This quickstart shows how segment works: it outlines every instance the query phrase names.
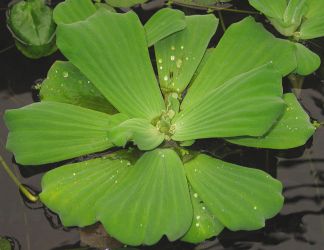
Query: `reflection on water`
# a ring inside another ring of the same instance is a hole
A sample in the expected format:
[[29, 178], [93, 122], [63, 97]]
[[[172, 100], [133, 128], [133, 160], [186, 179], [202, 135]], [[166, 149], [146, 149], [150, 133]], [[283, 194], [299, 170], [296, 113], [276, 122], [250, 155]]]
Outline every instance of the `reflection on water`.
[[[324, 157], [323, 153], [324, 143], [324, 132], [321, 127], [316, 133], [313, 139], [306, 146], [286, 151], [249, 149], [229, 144], [219, 140], [200, 140], [193, 147], [201, 148], [206, 152], [231, 162], [246, 166], [259, 168], [268, 172], [282, 181], [284, 185], [285, 205], [280, 214], [266, 223], [266, 227], [260, 230], [249, 232], [231, 232], [225, 229], [219, 237], [196, 246], [179, 242], [169, 243], [166, 239], [162, 239], [160, 243], [153, 247], [143, 247], [139, 249], [188, 250], [193, 249], [197, 250], [208, 249], [213, 250], [236, 249], [323, 249], [324, 243], [324, 210], [323, 205], [324, 169]], [[77, 228], [64, 228], [58, 217], [40, 203], [31, 203], [23, 198], [1, 167], [0, 170], [0, 236], [7, 237], [14, 249], [48, 250], [53, 249], [84, 249], [81, 242], [92, 242], [96, 234], [100, 234], [97, 229], [86, 228], [81, 234]], [[33, 61], [24, 57], [13, 47], [0, 55], [1, 74], [0, 78], [0, 101], [1, 117], [5, 109], [21, 107], [35, 100], [36, 96], [31, 87], [36, 79], [44, 78], [50, 66], [55, 60], [64, 58], [58, 53], [44, 59]], [[324, 65], [317, 73], [307, 78], [304, 83], [300, 98], [301, 102], [312, 118], [324, 122], [324, 82]], [[54, 164], [38, 167], [17, 166], [14, 162], [11, 155], [4, 148], [7, 131], [0, 118], [0, 153], [13, 168], [15, 173], [29, 189], [39, 192], [41, 176], [45, 172], [61, 164]], [[12, 44], [11, 38], [5, 27], [3, 9], [0, 17], [1, 31], [0, 49]], [[323, 40], [311, 41], [310, 46], [324, 57], [324, 48], [317, 44], [323, 44]], [[224, 12], [225, 23], [233, 23], [233, 17]], [[144, 21], [152, 12], [147, 11], [141, 17]], [[235, 6], [247, 8], [242, 3], [234, 2]], [[235, 21], [245, 17], [239, 14], [234, 17]], [[288, 83], [284, 89], [290, 89]], [[0, 8], [6, 5], [0, 3]]]

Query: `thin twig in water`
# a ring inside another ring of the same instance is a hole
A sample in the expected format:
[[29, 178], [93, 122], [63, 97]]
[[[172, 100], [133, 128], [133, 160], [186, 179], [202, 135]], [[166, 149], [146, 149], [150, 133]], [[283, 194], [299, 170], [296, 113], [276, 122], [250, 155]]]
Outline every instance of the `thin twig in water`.
[[226, 31], [226, 28], [222, 13], [221, 11], [217, 11], [218, 15], [220, 20], [221, 26], [224, 32]]
[[5, 48], [0, 50], [0, 54], [5, 52], [9, 50], [14, 47], [14, 44], [11, 45]]

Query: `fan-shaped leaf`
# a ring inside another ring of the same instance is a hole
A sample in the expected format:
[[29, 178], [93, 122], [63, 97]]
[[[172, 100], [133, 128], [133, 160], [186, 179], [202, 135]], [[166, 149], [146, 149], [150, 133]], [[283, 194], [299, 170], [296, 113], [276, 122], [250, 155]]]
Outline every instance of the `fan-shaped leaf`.
[[145, 28], [148, 45], [149, 46], [153, 45], [160, 40], [172, 34], [185, 28], [186, 25], [184, 12], [168, 8], [164, 8], [156, 12], [147, 22], [144, 27]]
[[164, 139], [164, 135], [154, 126], [148, 121], [144, 119], [137, 118], [133, 118], [125, 121], [120, 124], [116, 127], [109, 130], [109, 140], [117, 146], [120, 146], [124, 147], [128, 141], [133, 141], [137, 145], [140, 150], [151, 150], [155, 148], [161, 144]]
[[284, 112], [282, 116], [279, 120], [269, 132], [265, 135], [259, 138], [247, 137], [230, 138], [228, 141], [237, 144], [246, 146], [263, 148], [282, 149], [286, 149], [300, 146], [305, 144], [309, 138], [314, 134], [315, 128], [310, 122], [309, 116], [307, 114], [300, 105], [294, 94], [285, 94], [284, 99], [287, 105], [287, 107]]
[[156, 243], [164, 234], [172, 241], [177, 239], [183, 235], [189, 228], [192, 220], [192, 209], [188, 187], [182, 163], [177, 154], [172, 149], [157, 149], [153, 151], [147, 152], [138, 160], [125, 177], [118, 181], [109, 194], [108, 198], [102, 198], [94, 205], [98, 211], [98, 217], [110, 235], [126, 244], [133, 245], [138, 245], [143, 244], [150, 245]]
[[42, 101], [53, 101], [72, 104], [86, 108], [92, 109], [103, 112], [111, 114], [118, 112], [114, 108], [105, 98], [81, 72], [72, 64], [70, 62], [56, 61], [52, 66], [49, 71], [46, 79], [42, 82], [40, 93], [40, 97]]
[[155, 44], [155, 51], [160, 85], [165, 92], [181, 92], [186, 88], [199, 64], [205, 52], [209, 42], [216, 30], [218, 22], [214, 15], [198, 15], [194, 16], [186, 16], [186, 28], [162, 40]]
[[256, 9], [260, 11], [266, 15], [266, 16], [279, 19], [282, 19], [284, 15], [287, 5], [287, 0], [278, 0], [274, 1], [264, 0], [249, 0], [250, 5], [251, 5]]
[[192, 224], [189, 230], [181, 240], [192, 243], [199, 243], [203, 241], [219, 234], [223, 229], [224, 225], [211, 214], [209, 210], [199, 197], [197, 193], [195, 193], [191, 188], [191, 199], [193, 207], [194, 216], [193, 219]]
[[35, 103], [19, 109], [6, 111], [5, 116], [5, 122], [10, 131], [8, 136], [7, 145], [8, 150], [14, 153], [17, 162], [26, 165], [34, 164], [35, 165], [54, 162], [104, 150], [114, 146], [108, 139], [108, 129], [118, 124], [122, 121], [126, 119], [123, 114], [118, 114], [111, 116], [107, 114], [64, 103], [52, 102], [42, 102], [40, 103]]
[[76, 22], [84, 20], [96, 12], [96, 8], [92, 1], [90, 0], [65, 0], [65, 1], [58, 4], [54, 10], [53, 15], [54, 21], [58, 24], [67, 24]]
[[201, 154], [185, 164], [186, 173], [190, 183], [193, 187], [197, 194], [209, 209], [212, 214], [223, 224], [232, 231], [241, 230], [251, 230], [258, 229], [264, 226], [265, 220], [272, 217], [279, 212], [283, 204], [283, 198], [281, 194], [282, 188], [281, 183], [262, 171], [255, 169], [247, 168], [221, 161], [205, 155]]
[[126, 14], [113, 13], [100, 8], [96, 13], [84, 21], [71, 24], [63, 24], [59, 25], [57, 33], [57, 42], [58, 46], [65, 56], [89, 79], [117, 110], [132, 117], [145, 118], [150, 120], [160, 115], [162, 109], [164, 109], [164, 103], [150, 61], [144, 29], [135, 13], [130, 12]]
[[122, 178], [128, 170], [130, 165], [130, 162], [126, 160], [113, 160], [109, 155], [106, 157], [94, 159], [83, 162], [66, 165], [47, 172], [42, 179], [42, 191], [40, 195], [41, 201], [54, 212], [59, 214], [62, 223], [66, 226], [79, 226], [81, 227], [91, 225], [97, 221], [97, 212], [94, 206], [98, 199], [102, 198], [109, 199], [106, 194], [115, 184], [115, 180]]
[[302, 23], [299, 33], [300, 38], [303, 39], [311, 39], [319, 37], [324, 36], [324, 15], [320, 16], [318, 16], [308, 19]]
[[187, 95], [184, 100], [181, 107], [183, 109], [196, 103], [200, 100], [204, 99], [206, 95], [230, 79], [236, 76], [251, 70], [257, 67], [268, 63], [272, 61], [276, 69], [283, 75], [285, 75], [293, 71], [296, 67], [295, 48], [294, 44], [288, 41], [275, 38], [272, 34], [266, 31], [261, 24], [256, 23], [250, 16], [241, 21], [230, 26], [225, 33], [217, 46], [210, 55], [208, 60], [198, 76], [189, 89]]
[[260, 136], [266, 133], [282, 113], [284, 108], [284, 103], [282, 98], [281, 75], [269, 64], [235, 77], [212, 91], [199, 102], [185, 108], [184, 110], [177, 114], [173, 121], [175, 131], [172, 137], [174, 140], [181, 141], [202, 138], [223, 137], [245, 135]]
[[296, 73], [300, 75], [306, 76], [314, 72], [320, 66], [321, 62], [321, 60], [319, 56], [313, 52], [308, 48], [302, 44], [298, 43], [295, 43], [296, 49], [296, 54], [297, 64]]

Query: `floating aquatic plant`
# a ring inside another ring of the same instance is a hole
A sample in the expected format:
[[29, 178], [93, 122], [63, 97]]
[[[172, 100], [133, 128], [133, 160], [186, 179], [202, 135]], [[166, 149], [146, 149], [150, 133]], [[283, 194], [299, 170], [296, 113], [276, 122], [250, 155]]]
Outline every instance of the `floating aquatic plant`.
[[324, 16], [323, 12], [324, 6], [324, 0], [280, 0], [276, 1], [260, 0], [249, 0], [249, 2], [252, 6], [266, 15], [270, 22], [281, 34], [288, 37], [293, 41], [295, 41], [296, 50], [297, 66], [296, 72], [301, 75], [308, 75], [317, 69], [320, 65], [320, 57], [307, 48], [303, 43], [303, 41], [324, 36]]
[[[16, 110], [10, 110], [5, 113], [5, 120], [9, 130], [7, 148], [14, 153], [17, 162], [26, 165], [41, 165], [99, 152], [95, 158], [62, 166], [46, 173], [42, 180], [42, 191], [40, 195], [42, 202], [59, 215], [65, 226], [86, 226], [100, 221], [111, 236], [129, 245], [154, 244], [165, 235], [172, 241], [178, 239], [190, 242], [199, 242], [219, 234], [225, 227], [231, 230], [255, 230], [263, 227], [266, 219], [271, 218], [279, 212], [283, 204], [282, 184], [263, 171], [228, 163], [201, 152], [191, 150], [190, 145], [197, 140], [207, 138], [224, 138], [232, 143], [255, 147], [284, 149], [303, 145], [314, 132], [314, 127], [293, 94], [283, 94], [281, 78], [296, 69], [295, 47], [291, 42], [275, 38], [250, 17], [230, 26], [216, 47], [206, 50], [219, 22], [213, 14], [186, 16], [179, 10], [161, 9], [143, 26], [135, 13], [117, 14], [102, 8], [96, 9], [90, 0], [70, 0], [57, 6], [53, 13], [57, 25], [57, 46], [70, 61], [54, 63], [40, 89], [41, 101]], [[148, 50], [149, 46], [154, 46], [155, 59], [152, 67]]]
[[27, 0], [15, 3], [8, 9], [7, 16], [7, 21], [8, 27], [14, 38], [17, 48], [26, 56], [30, 58], [39, 58], [53, 53], [57, 49], [55, 43], [55, 34], [56, 26], [52, 17], [52, 9], [46, 5], [46, 0]]

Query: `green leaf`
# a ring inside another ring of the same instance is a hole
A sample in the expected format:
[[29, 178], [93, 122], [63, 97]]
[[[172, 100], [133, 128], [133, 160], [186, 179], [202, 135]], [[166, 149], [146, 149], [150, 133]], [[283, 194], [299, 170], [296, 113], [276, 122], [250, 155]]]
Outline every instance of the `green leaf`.
[[282, 116], [279, 120], [274, 126], [267, 134], [263, 136], [258, 138], [248, 137], [242, 137], [226, 139], [230, 142], [241, 145], [252, 147], [264, 148], [279, 149], [287, 149], [297, 147], [305, 144], [315, 131], [315, 127], [313, 126], [307, 113], [303, 109], [296, 98], [294, 94], [289, 93], [284, 95], [284, 99], [287, 105], [287, 106]]
[[210, 14], [211, 15], [198, 15], [186, 17], [186, 28], [162, 40], [155, 44], [155, 52], [160, 84], [164, 92], [181, 92], [186, 88], [197, 68], [205, 52], [209, 42], [216, 30], [218, 24], [218, 20], [215, 16]]
[[104, 157], [67, 165], [57, 168], [46, 173], [42, 179], [42, 191], [40, 195], [41, 201], [54, 212], [58, 214], [62, 222], [66, 226], [77, 226], [82, 227], [90, 225], [97, 221], [97, 211], [94, 205], [101, 197], [107, 198], [106, 194], [115, 184], [115, 180], [122, 178], [129, 169], [130, 162], [126, 160], [114, 160], [108, 155]]
[[190, 106], [184, 107], [186, 108], [175, 116], [173, 123], [175, 132], [172, 138], [177, 141], [192, 140], [192, 139], [222, 137], [250, 135], [251, 136], [260, 136], [266, 133], [277, 119], [282, 113], [284, 108], [284, 103], [282, 99], [281, 75], [273, 68], [272, 64], [268, 64], [255, 69], [243, 74], [238, 75], [224, 84], [205, 95], [203, 100]]
[[0, 237], [0, 249], [3, 250], [11, 250], [12, 248], [10, 243], [6, 238]]
[[154, 126], [147, 120], [138, 118], [134, 118], [125, 121], [121, 123], [116, 127], [109, 130], [109, 134], [108, 136], [111, 142], [115, 144], [116, 146], [120, 146], [124, 147], [128, 141], [133, 141], [136, 146], [141, 150], [151, 150], [155, 148], [161, 144], [164, 139], [164, 135]]
[[217, 46], [212, 52], [208, 60], [198, 76], [189, 89], [181, 107], [183, 109], [194, 104], [204, 99], [206, 95], [215, 89], [234, 77], [251, 70], [257, 67], [268, 63], [272, 61], [276, 69], [284, 76], [291, 72], [296, 68], [295, 45], [288, 41], [275, 38], [272, 34], [266, 31], [262, 25], [255, 22], [253, 18], [249, 17], [241, 21], [232, 25], [228, 28]]
[[155, 13], [147, 22], [144, 27], [145, 28], [148, 45], [149, 46], [153, 45], [160, 40], [172, 34], [185, 28], [186, 25], [184, 12], [168, 8], [163, 8]]
[[229, 229], [233, 231], [242, 230], [254, 230], [264, 227], [265, 219], [271, 218], [279, 212], [283, 204], [282, 187], [281, 183], [262, 171], [255, 169], [247, 168], [228, 163], [222, 161], [200, 153], [197, 157], [185, 164], [185, 169], [190, 183], [196, 192], [198, 197], [203, 201], [213, 215], [224, 225]]
[[311, 39], [324, 36], [324, 15], [320, 16], [319, 16], [308, 19], [302, 23], [299, 33], [299, 37], [302, 39]]
[[124, 243], [130, 245], [152, 245], [161, 239], [163, 235], [166, 235], [170, 241], [174, 241], [183, 235], [189, 229], [192, 219], [192, 209], [187, 181], [185, 175], [183, 165], [177, 154], [172, 149], [158, 149], [145, 153], [130, 170], [127, 175], [118, 182], [109, 193], [108, 199], [104, 197], [96, 202], [95, 206], [99, 213], [97, 217], [102, 223], [111, 236]]
[[295, 43], [296, 49], [296, 56], [297, 64], [296, 73], [303, 76], [306, 76], [312, 73], [318, 69], [321, 63], [321, 61], [320, 57], [304, 45], [299, 43]]
[[307, 0], [308, 10], [305, 16], [306, 16], [307, 19], [312, 19], [310, 18], [316, 17], [323, 16], [324, 1], [322, 0]]
[[135, 5], [147, 2], [149, 0], [105, 0], [108, 4], [114, 7], [131, 7]]
[[54, 21], [58, 24], [67, 24], [76, 22], [84, 20], [96, 12], [96, 8], [94, 4], [93, 4], [91, 0], [65, 0], [65, 1], [58, 4], [54, 10], [53, 15]]
[[124, 14], [113, 13], [100, 8], [96, 13], [84, 21], [71, 24], [63, 24], [59, 25], [57, 33], [57, 44], [62, 52], [94, 85], [108, 100], [119, 111], [132, 117], [141, 118], [145, 118], [151, 120], [161, 114], [161, 110], [165, 108], [162, 96], [150, 61], [144, 29], [135, 13], [131, 12]]
[[70, 62], [56, 61], [52, 66], [49, 71], [47, 77], [43, 82], [41, 86], [40, 93], [40, 97], [42, 101], [52, 101], [66, 103], [75, 105], [111, 114], [118, 112], [114, 108], [105, 98], [81, 72], [72, 64]]
[[47, 6], [44, 0], [31, 0], [27, 1], [20, 1], [12, 6], [9, 10], [7, 17], [7, 24], [15, 40], [15, 43], [18, 49], [27, 57], [35, 59], [52, 54], [56, 50], [55, 41], [55, 32], [56, 26], [52, 18], [52, 9]]
[[219, 234], [223, 229], [224, 225], [211, 214], [209, 210], [194, 191], [191, 188], [191, 199], [193, 207], [194, 217], [190, 228], [181, 240], [192, 243], [199, 243], [210, 238]]
[[265, 14], [266, 16], [279, 19], [282, 19], [284, 15], [287, 5], [287, 0], [277, 0], [273, 1], [265, 0], [249, 0], [250, 5], [251, 5], [256, 9]]
[[31, 104], [19, 109], [6, 111], [5, 116], [5, 122], [10, 131], [8, 136], [7, 145], [7, 149], [14, 153], [16, 161], [21, 164], [28, 165], [36, 165], [54, 162], [68, 159], [86, 154], [102, 151], [113, 146], [108, 139], [108, 128], [115, 126], [126, 118], [121, 114], [111, 116], [107, 114], [84, 108], [68, 104], [55, 102], [45, 102]]

